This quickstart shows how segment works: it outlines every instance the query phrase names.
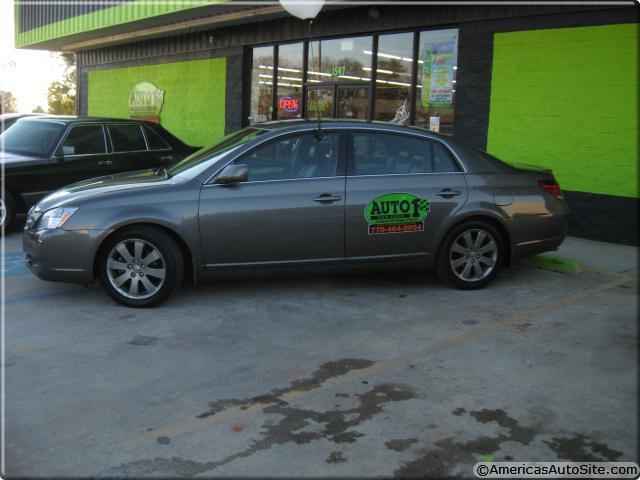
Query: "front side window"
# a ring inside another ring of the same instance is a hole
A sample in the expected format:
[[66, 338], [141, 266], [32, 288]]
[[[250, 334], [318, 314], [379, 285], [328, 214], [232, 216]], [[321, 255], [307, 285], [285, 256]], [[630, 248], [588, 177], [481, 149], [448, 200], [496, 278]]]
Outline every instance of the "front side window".
[[313, 133], [289, 136], [257, 147], [246, 155], [239, 158], [233, 163], [247, 165], [249, 172], [249, 181], [258, 181], [309, 178], [326, 177], [337, 175], [339, 144], [339, 133], [323, 133], [322, 139], [318, 139]]
[[115, 152], [124, 152], [146, 150], [146, 145], [140, 126], [136, 124], [118, 124], [116, 125], [108, 125], [109, 134], [111, 138], [112, 145]]
[[69, 133], [63, 142], [62, 149], [63, 155], [82, 155], [101, 154], [106, 153], [104, 135], [103, 129], [101, 125], [79, 125], [71, 128]]
[[3, 143], [5, 151], [16, 154], [40, 157], [44, 157], [50, 154], [59, 140], [61, 135], [65, 128], [64, 124], [49, 122], [21, 120], [17, 122], [1, 134], [1, 139]]
[[458, 172], [458, 170], [447, 149], [437, 142], [419, 138], [397, 134], [384, 134], [372, 132], [353, 133], [353, 175], [375, 175]]

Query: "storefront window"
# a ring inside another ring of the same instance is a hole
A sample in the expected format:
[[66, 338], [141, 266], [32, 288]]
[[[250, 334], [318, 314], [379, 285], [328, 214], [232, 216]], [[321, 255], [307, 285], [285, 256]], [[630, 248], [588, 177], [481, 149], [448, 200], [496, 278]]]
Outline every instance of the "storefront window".
[[411, 80], [413, 61], [413, 33], [402, 33], [398, 34], [381, 35], [378, 40], [376, 89], [375, 106], [375, 120], [401, 124], [409, 124], [411, 106], [410, 102]]
[[456, 84], [458, 29], [446, 29], [448, 30], [426, 31], [420, 33], [418, 78], [417, 83], [416, 116], [416, 125], [435, 131], [448, 134], [453, 134], [455, 88]]
[[[304, 72], [304, 42], [253, 48], [250, 124], [264, 122], [273, 118], [284, 119], [302, 118], [302, 112], [306, 111], [306, 118], [335, 118], [377, 120], [400, 124], [414, 124], [430, 130], [447, 134], [453, 133], [458, 41], [458, 29], [445, 29], [417, 32], [380, 34], [375, 42], [373, 36], [364, 36], [312, 41], [308, 43], [306, 82]], [[375, 91], [375, 116], [371, 111], [370, 104], [373, 87]], [[372, 79], [373, 75], [372, 66], [376, 58], [375, 86]], [[274, 83], [277, 96], [273, 99]], [[302, 105], [306, 97], [306, 110]], [[273, 64], [276, 55], [278, 66]]]
[[321, 40], [321, 57], [319, 62], [320, 48], [320, 41], [310, 42], [308, 74], [309, 83], [333, 82], [346, 83], [369, 83], [371, 79], [370, 73], [372, 48], [372, 36], [365, 36], [327, 40]]
[[278, 63], [277, 100], [276, 104], [277, 110], [277, 119], [284, 119], [301, 118], [302, 114], [303, 68], [303, 43], [297, 43], [295, 44], [280, 45], [278, 52]]
[[254, 124], [272, 120], [273, 86], [274, 62], [274, 47], [271, 46], [267, 47], [253, 48], [253, 60], [251, 90], [250, 124]]

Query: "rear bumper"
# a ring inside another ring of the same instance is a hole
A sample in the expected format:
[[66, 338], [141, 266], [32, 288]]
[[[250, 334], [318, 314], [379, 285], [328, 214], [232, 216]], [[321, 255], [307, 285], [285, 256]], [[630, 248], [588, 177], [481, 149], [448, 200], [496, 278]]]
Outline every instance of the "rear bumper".
[[542, 253], [548, 251], [552, 251], [557, 249], [561, 245], [565, 238], [565, 235], [562, 236], [538, 240], [521, 244], [515, 246], [513, 254], [513, 259], [517, 259]]
[[43, 280], [78, 283], [90, 283], [94, 280], [93, 261], [99, 237], [102, 231], [86, 230], [73, 231], [57, 230], [49, 230], [33, 231], [24, 229], [23, 234], [23, 250], [26, 254], [25, 264], [35, 275]]

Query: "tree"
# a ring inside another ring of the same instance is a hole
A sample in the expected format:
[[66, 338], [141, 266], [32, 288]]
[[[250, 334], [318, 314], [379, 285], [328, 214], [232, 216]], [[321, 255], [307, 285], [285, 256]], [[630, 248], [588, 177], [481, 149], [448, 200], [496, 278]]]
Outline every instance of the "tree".
[[0, 90], [0, 97], [1, 101], [0, 106], [0, 113], [13, 113], [17, 112], [17, 102], [15, 96], [9, 91], [4, 91]]
[[34, 110], [33, 108], [32, 113], [45, 113], [45, 111], [41, 105], [38, 105]]
[[70, 115], [75, 114], [76, 82], [76, 61], [75, 54], [63, 52], [59, 54], [66, 66], [62, 81], [55, 81], [50, 84], [48, 91], [48, 97], [49, 113], [55, 114]]

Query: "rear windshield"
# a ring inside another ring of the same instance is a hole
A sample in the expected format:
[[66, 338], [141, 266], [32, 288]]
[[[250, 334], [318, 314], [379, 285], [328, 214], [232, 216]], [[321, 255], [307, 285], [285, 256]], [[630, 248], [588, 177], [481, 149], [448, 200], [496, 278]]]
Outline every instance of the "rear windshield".
[[20, 120], [0, 135], [0, 145], [3, 145], [5, 151], [12, 153], [32, 156], [43, 157], [49, 156], [57, 144], [62, 134], [65, 129], [65, 125], [59, 123], [38, 121], [30, 121]]

